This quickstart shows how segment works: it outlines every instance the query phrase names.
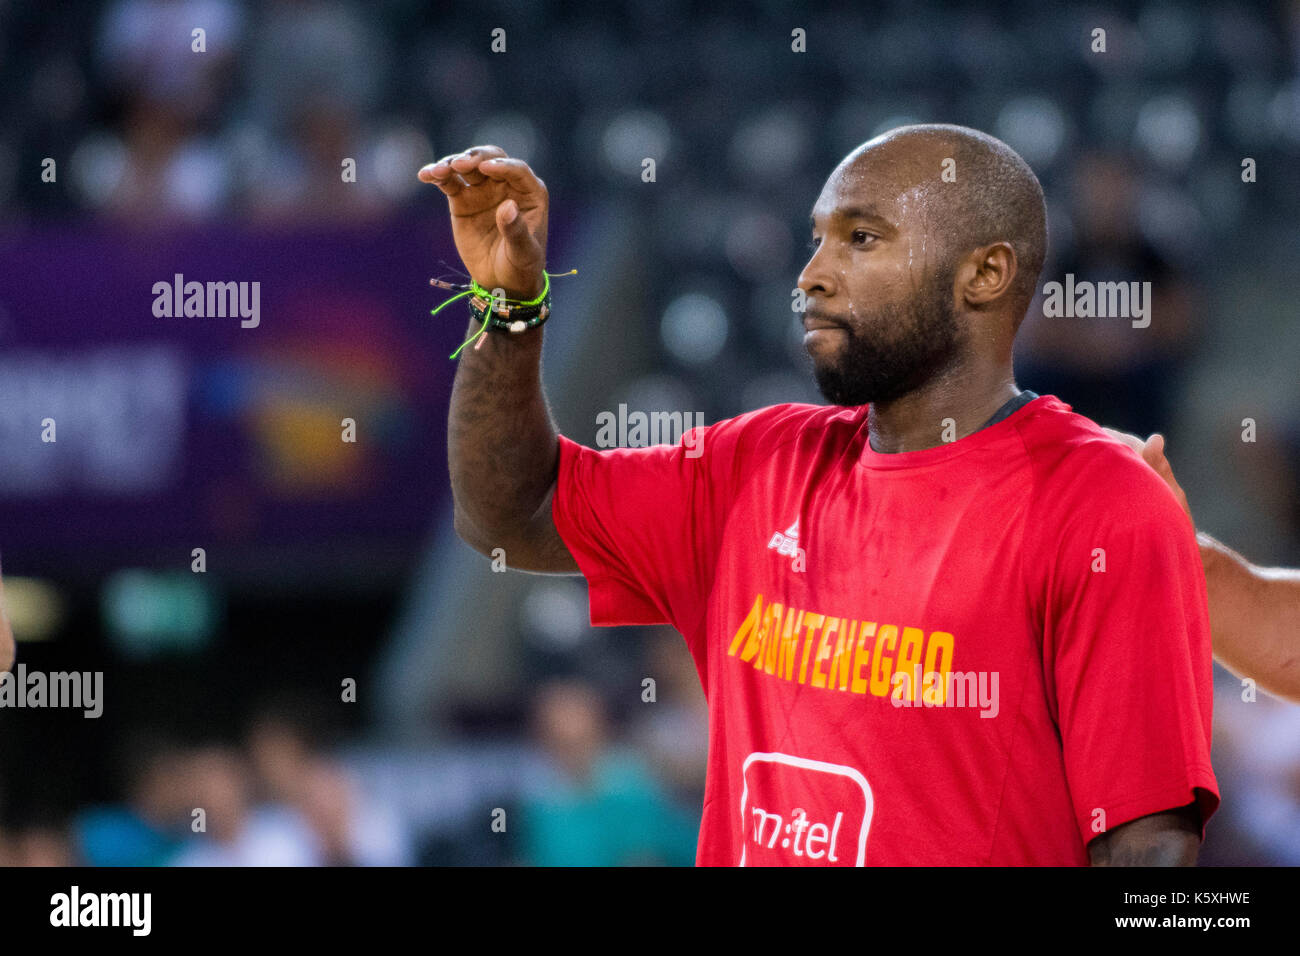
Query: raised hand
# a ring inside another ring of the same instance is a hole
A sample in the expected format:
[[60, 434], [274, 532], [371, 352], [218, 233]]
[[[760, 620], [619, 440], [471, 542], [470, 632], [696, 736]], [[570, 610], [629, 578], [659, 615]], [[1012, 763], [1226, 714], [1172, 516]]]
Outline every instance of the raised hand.
[[502, 287], [508, 299], [534, 299], [544, 287], [549, 201], [545, 185], [522, 159], [508, 157], [500, 146], [475, 146], [423, 167], [419, 172], [420, 181], [437, 185], [448, 198], [454, 242], [464, 265], [474, 280], [490, 290]]

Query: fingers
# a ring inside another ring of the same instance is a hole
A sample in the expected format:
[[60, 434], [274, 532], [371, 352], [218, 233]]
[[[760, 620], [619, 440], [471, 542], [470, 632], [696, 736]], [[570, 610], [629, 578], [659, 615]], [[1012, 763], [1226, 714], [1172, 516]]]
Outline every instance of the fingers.
[[1171, 470], [1164, 453], [1165, 445], [1164, 436], [1156, 432], [1144, 440], [1135, 435], [1115, 429], [1103, 426], [1103, 430], [1111, 437], [1122, 442], [1139, 454], [1147, 464], [1158, 471], [1162, 468]]
[[1144, 460], [1169, 486], [1174, 493], [1182, 509], [1190, 516], [1190, 507], [1185, 493], [1176, 479], [1172, 467], [1165, 454], [1165, 440], [1163, 435], [1156, 433], [1148, 438], [1142, 450], [1142, 456]]
[[450, 166], [450, 162], [457, 154], [451, 154], [434, 163], [421, 168], [417, 176], [423, 182], [435, 184], [449, 197], [457, 195], [460, 191], [468, 186], [466, 180]]
[[544, 183], [522, 159], [502, 157], [488, 159], [479, 164], [478, 168], [480, 172], [493, 179], [502, 181], [523, 194], [545, 197], [546, 188]]
[[[480, 168], [483, 163], [504, 162], [522, 167], [528, 176], [540, 184], [521, 160], [507, 158], [503, 148], [493, 145], [484, 145], [470, 148], [458, 153], [449, 154], [436, 162], [423, 167], [418, 174], [421, 181], [438, 185], [446, 195], [455, 195], [467, 186], [476, 186], [490, 178]], [[501, 180], [503, 176], [493, 171], [491, 178]], [[521, 184], [524, 178], [516, 178]], [[512, 180], [511, 185], [517, 184]]]
[[481, 184], [487, 177], [478, 168], [483, 161], [507, 156], [502, 148], [492, 145], [472, 147], [451, 159], [451, 166], [454, 171], [460, 174], [470, 186]]
[[1148, 438], [1142, 453], [1144, 460], [1164, 480], [1174, 493], [1179, 504], [1186, 514], [1191, 517], [1190, 506], [1186, 495], [1175, 477], [1172, 467], [1165, 454], [1165, 440], [1163, 435], [1156, 433]]
[[1111, 437], [1127, 445], [1135, 451], [1144, 462], [1149, 467], [1170, 487], [1182, 509], [1191, 517], [1190, 508], [1185, 494], [1176, 480], [1170, 463], [1165, 455], [1165, 438], [1159, 433], [1154, 433], [1144, 441], [1134, 435], [1103, 426], [1103, 430]]
[[1143, 459], [1150, 465], [1158, 471], [1167, 470], [1172, 471], [1164, 452], [1165, 446], [1164, 437], [1157, 432], [1146, 440], [1141, 450]]
[[1111, 437], [1125, 444], [1135, 451], [1142, 453], [1144, 445], [1143, 441], [1138, 436], [1107, 427], [1103, 426], [1103, 430]]

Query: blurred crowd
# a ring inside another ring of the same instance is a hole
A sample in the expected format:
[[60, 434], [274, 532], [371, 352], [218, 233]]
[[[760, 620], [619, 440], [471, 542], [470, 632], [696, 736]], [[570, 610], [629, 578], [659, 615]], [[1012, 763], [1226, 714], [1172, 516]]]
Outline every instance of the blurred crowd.
[[395, 815], [373, 800], [339, 761], [321, 750], [320, 706], [301, 700], [281, 703], [257, 711], [240, 746], [222, 740], [189, 744], [154, 730], [135, 732], [125, 740], [115, 765], [121, 773], [119, 802], [85, 808], [62, 827], [38, 825], [0, 833], [0, 862], [16, 865], [173, 866], [238, 866], [409, 865], [413, 858], [410, 838]]
[[[956, 9], [951, 3], [786, 5], [492, 0], [451, 12], [413, 1], [70, 0], [57, 6], [0, 4], [0, 228], [13, 232], [54, 219], [190, 227], [235, 221], [251, 229], [322, 229], [408, 214], [443, 216], [442, 205], [414, 177], [422, 163], [485, 141], [527, 159], [547, 182], [554, 207], [628, 237], [635, 254], [612, 264], [585, 304], [596, 319], [612, 293], [632, 320], [592, 372], [611, 384], [582, 390], [588, 407], [699, 410], [711, 421], [779, 401], [818, 401], [789, 308], [810, 209], [826, 175], [846, 152], [878, 132], [911, 121], [965, 122], [1004, 138], [1034, 166], [1048, 194], [1051, 253], [1042, 280], [1151, 281], [1154, 322], [1143, 331], [1117, 319], [1046, 320], [1035, 302], [1017, 348], [1019, 385], [1058, 396], [1106, 426], [1170, 435], [1169, 453], [1199, 524], [1260, 563], [1300, 564], [1300, 324], [1294, 321], [1300, 196], [1290, 176], [1300, 148], [1300, 4], [1143, 3], [1069, 7], [1024, 1]], [[386, 739], [328, 740], [308, 704], [249, 711], [240, 742], [181, 741], [152, 729], [123, 737], [118, 801], [40, 825], [0, 816], [0, 863], [361, 865], [452, 862], [691, 863], [700, 810], [707, 726], [699, 683], [679, 636], [661, 629], [618, 629], [596, 636], [552, 580], [522, 585], [482, 661], [515, 660], [513, 679], [493, 684], [449, 643], [432, 672], [458, 667], [421, 717], [444, 733], [436, 746], [502, 772], [458, 777], [451, 761], [429, 765], [441, 784], [465, 791], [466, 818], [442, 811], [393, 766]], [[1218, 671], [1215, 758], [1224, 795], [1203, 862], [1300, 864], [1300, 709], [1272, 702], [1242, 703], [1238, 681]], [[1239, 441], [1244, 416], [1260, 420], [1258, 441]], [[656, 700], [638, 699], [643, 674], [656, 675]], [[792, 53], [792, 29], [806, 29], [808, 54]], [[571, 420], [564, 431], [591, 445], [593, 434]], [[47, 156], [58, 163], [55, 182], [39, 176]], [[1243, 181], [1243, 157], [1257, 162], [1258, 178]], [[453, 541], [437, 560], [466, 561]], [[549, 635], [544, 653], [528, 650], [535, 634]], [[602, 252], [584, 247], [583, 276]], [[1095, 51], [1094, 29], [1106, 30], [1106, 51]], [[508, 741], [498, 760], [484, 742]], [[507, 52], [490, 49], [500, 26]], [[547, 380], [559, 395], [574, 382]]]
[[187, 742], [154, 728], [130, 733], [114, 756], [118, 801], [84, 807], [65, 821], [43, 817], [0, 829], [0, 866], [404, 866], [416, 864], [495, 863], [555, 866], [686, 865], [693, 863], [703, 785], [708, 717], [693, 674], [682, 671], [671, 633], [661, 632], [655, 642], [663, 665], [645, 702], [655, 704], [644, 718], [614, 720], [598, 688], [576, 675], [542, 680], [531, 703], [525, 745], [509, 751], [496, 784], [468, 783], [477, 805], [501, 804], [472, 824], [428, 826], [423, 813], [409, 811], [414, 784], [400, 776], [375, 782], [337, 746], [328, 709], [306, 694], [284, 694], [254, 709], [242, 739]]

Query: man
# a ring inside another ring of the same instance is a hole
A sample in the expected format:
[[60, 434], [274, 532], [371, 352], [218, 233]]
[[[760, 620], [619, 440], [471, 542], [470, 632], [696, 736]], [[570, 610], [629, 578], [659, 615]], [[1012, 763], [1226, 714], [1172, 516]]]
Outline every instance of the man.
[[[1254, 679], [1260, 687], [1281, 698], [1300, 704], [1300, 570], [1258, 567], [1205, 532], [1196, 533], [1206, 580], [1213, 647], [1215, 657], [1237, 676]], [[1164, 453], [1164, 437], [1156, 433], [1144, 441], [1136, 436], [1107, 428], [1106, 432], [1129, 445], [1167, 483], [1187, 516], [1192, 517], [1186, 497]]]
[[[1057, 399], [1018, 390], [1011, 367], [1012, 344], [1044, 259], [1046, 232], [1042, 189], [1022, 158], [994, 138], [959, 126], [901, 127], [860, 146], [833, 170], [812, 210], [812, 256], [797, 281], [807, 301], [805, 343], [829, 406], [779, 405], [691, 431], [681, 445], [595, 451], [556, 434], [540, 384], [541, 334], [494, 332], [459, 361], [450, 407], [449, 456], [457, 532], [482, 554], [502, 547], [512, 568], [585, 575], [594, 625], [670, 623], [686, 637], [710, 705], [710, 759], [697, 864], [898, 865], [1192, 864], [1219, 793], [1209, 760], [1212, 670], [1205, 592], [1191, 526], [1165, 485], [1121, 445]], [[525, 302], [544, 290], [546, 187], [523, 162], [486, 145], [445, 158], [420, 172], [448, 196], [457, 250], [477, 283]]]

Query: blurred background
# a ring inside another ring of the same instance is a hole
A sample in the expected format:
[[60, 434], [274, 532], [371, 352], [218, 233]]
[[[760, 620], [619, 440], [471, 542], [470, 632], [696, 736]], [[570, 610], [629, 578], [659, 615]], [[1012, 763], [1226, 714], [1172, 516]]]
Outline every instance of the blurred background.
[[[480, 2], [447, 12], [414, 0], [356, 2], [195, 0], [9, 2], [0, 6], [0, 548], [19, 661], [31, 670], [104, 672], [103, 712], [0, 709], [0, 864], [82, 863], [116, 865], [691, 864], [703, 790], [707, 722], [698, 680], [681, 637], [667, 628], [591, 629], [582, 579], [496, 573], [452, 533], [444, 420], [464, 308], [428, 315], [447, 296], [426, 280], [457, 273], [443, 196], [415, 179], [420, 165], [473, 144], [494, 143], [530, 162], [552, 194], [549, 269], [580, 274], [556, 281], [546, 360], [547, 387], [563, 433], [594, 445], [600, 410], [701, 412], [709, 422], [777, 401], [818, 401], [791, 306], [813, 200], [838, 159], [874, 134], [910, 121], [960, 122], [1003, 137], [1036, 169], [1049, 198], [1051, 255], [1041, 280], [1151, 281], [1155, 304], [1147, 330], [1120, 319], [1046, 319], [1037, 301], [1021, 334], [1018, 381], [1114, 428], [1163, 432], [1199, 525], [1261, 564], [1300, 565], [1300, 216], [1300, 3], [895, 4]], [[1300, 707], [1242, 699], [1239, 681], [1217, 667], [1214, 758], [1224, 798], [1200, 856], [1206, 864], [1300, 864]], [[154, 316], [154, 282], [259, 281], [261, 320]], [[206, 833], [193, 833], [192, 808], [206, 809]], [[793, 29], [805, 29], [807, 53], [791, 52]], [[57, 441], [41, 441], [45, 418], [57, 421]]]

